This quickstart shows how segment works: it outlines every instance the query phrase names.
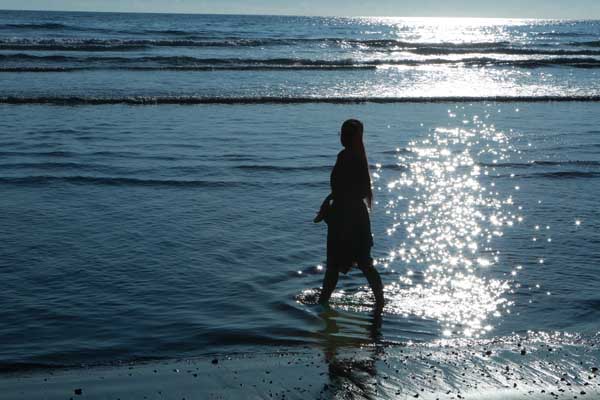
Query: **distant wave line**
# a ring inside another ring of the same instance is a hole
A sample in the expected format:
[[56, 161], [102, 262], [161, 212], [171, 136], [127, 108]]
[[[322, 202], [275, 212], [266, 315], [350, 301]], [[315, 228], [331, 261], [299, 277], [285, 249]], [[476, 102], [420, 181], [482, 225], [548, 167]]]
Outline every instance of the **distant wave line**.
[[[0, 43], [7, 44], [56, 45], [82, 44], [88, 45], [134, 44], [141, 45], [164, 46], [206, 46], [210, 47], [231, 46], [235, 47], [242, 46], [260, 46], [304, 44], [309, 43], [343, 45], [355, 45], [371, 47], [388, 47], [393, 46], [416, 47], [435, 47], [480, 48], [508, 46], [512, 44], [507, 41], [471, 42], [417, 42], [394, 39], [363, 39], [335, 37], [322, 37], [308, 38], [290, 37], [268, 38], [251, 38], [236, 36], [225, 37], [207, 36], [207, 32], [181, 31], [179, 35], [187, 35], [177, 39], [151, 38], [146, 39], [142, 38], [119, 39], [105, 38], [77, 38], [61, 39], [46, 38], [36, 39], [29, 38], [9, 39], [0, 39]], [[49, 24], [47, 26], [62, 26], [62, 29], [105, 31], [101, 28], [80, 28], [59, 24]], [[128, 32], [114, 31], [121, 33], [135, 33], [142, 34], [166, 32], [150, 30], [148, 31]], [[29, 29], [37, 24], [14, 25]], [[10, 27], [10, 25], [0, 25], [0, 29]], [[45, 23], [38, 26], [46, 26]]]
[[592, 40], [594, 41], [575, 42], [571, 42], [570, 45], [575, 46], [579, 46], [596, 47], [600, 47], [600, 40]]
[[[403, 59], [376, 59], [372, 60], [338, 59], [330, 60], [295, 58], [269, 58], [265, 59], [243, 58], [199, 58], [187, 56], [158, 56], [124, 57], [113, 56], [103, 57], [76, 57], [61, 55], [45, 55], [41, 56], [21, 53], [17, 54], [0, 54], [0, 60], [11, 62], [21, 61], [72, 63], [75, 65], [63, 65], [62, 68], [74, 68], [80, 64], [79, 68], [117, 68], [121, 69], [138, 68], [196, 68], [221, 67], [240, 68], [277, 67], [283, 69], [287, 67], [294, 68], [306, 67], [321, 68], [370, 68], [390, 66], [462, 65], [469, 66], [499, 66], [528, 68], [562, 66], [582, 68], [600, 68], [600, 59], [588, 57], [584, 58], [568, 57], [537, 59], [507, 60], [485, 57], [464, 58], [455, 60], [449, 59], [429, 59], [425, 60]], [[7, 65], [2, 68], [24, 68], [41, 67], [47, 68], [51, 66], [13, 66]], [[98, 65], [89, 65], [94, 63]]]
[[[146, 49], [156, 47], [245, 47], [300, 46], [308, 44], [315, 44], [333, 46], [342, 48], [347, 46], [364, 49], [391, 50], [397, 51], [402, 50], [422, 54], [500, 53], [505, 54], [536, 54], [549, 55], [574, 54], [587, 55], [596, 54], [598, 50], [570, 50], [566, 49], [548, 50], [549, 45], [545, 43], [536, 43], [528, 47], [518, 42], [501, 41], [491, 42], [417, 42], [393, 39], [360, 39], [338, 38], [253, 38], [231, 37], [227, 38], [209, 37], [196, 38], [192, 37], [174, 39], [152, 38], [130, 38], [124, 39], [102, 38], [42, 38], [38, 39], [30, 38], [8, 38], [0, 39], [0, 50], [39, 50], [50, 51], [54, 50], [69, 51], [121, 51]], [[560, 45], [575, 47], [600, 47], [600, 40], [564, 42]]]
[[32, 50], [101, 51], [136, 49], [155, 47], [261, 47], [265, 46], [298, 45], [314, 43], [341, 46], [354, 46], [379, 48], [434, 49], [478, 50], [495, 49], [499, 51], [504, 48], [510, 49], [511, 42], [503, 42], [462, 43], [442, 42], [413, 42], [397, 40], [365, 40], [337, 38], [260, 38], [250, 39], [246, 38], [182, 39], [78, 39], [71, 38], [67, 39], [38, 39], [20, 38], [18, 39], [0, 39], [0, 49], [9, 50], [17, 50], [21, 49]]
[[[86, 40], [78, 42], [31, 41], [27, 40], [15, 41], [6, 41], [0, 40], [0, 50], [27, 51], [52, 51], [97, 52], [134, 51], [148, 49], [155, 47], [241, 47], [263, 46], [262, 40], [210, 41], [180, 40], [141, 40]], [[376, 48], [377, 51], [402, 52], [420, 55], [455, 55], [480, 54], [562, 56], [600, 56], [600, 50], [590, 49], [575, 50], [561, 49], [546, 49], [533, 47], [529, 48], [495, 46], [497, 47], [486, 46], [482, 47], [444, 44], [423, 44], [417, 43], [413, 44], [401, 42], [391, 46]], [[588, 47], [600, 47], [589, 43]], [[580, 44], [573, 44], [580, 47], [585, 46]], [[294, 43], [280, 43], [281, 45]]]
[[91, 32], [111, 32], [114, 30], [95, 27], [87, 27], [63, 24], [64, 23], [52, 23], [16, 23], [0, 24], [0, 30], [43, 30], [56, 31], [63, 30], [68, 31]]
[[1, 24], [0, 29], [63, 29], [74, 28], [65, 24], [57, 23], [20, 23], [22, 24], [16, 23], [10, 23], [8, 24]]
[[[220, 41], [229, 41], [234, 45], [244, 45], [243, 41], [249, 45], [261, 46], [313, 42], [328, 42], [340, 45], [356, 45], [376, 47], [386, 47], [395, 45], [416, 44], [413, 42], [396, 39], [365, 39], [332, 37], [310, 38], [256, 38], [248, 39], [237, 36], [222, 38], [214, 36], [214, 32], [196, 29], [130, 29], [126, 30], [68, 24], [53, 22], [41, 22], [39, 23], [10, 23], [0, 24], [0, 30], [55, 31], [105, 32], [115, 34], [144, 35], [152, 34], [167, 37], [174, 37], [191, 40], [196, 39], [213, 39], [213, 43]], [[570, 31], [562, 32], [551, 31], [547, 32], [532, 32], [533, 35], [541, 37], [585, 37], [589, 34]], [[453, 46], [451, 45], [480, 47], [509, 44], [508, 42], [503, 42], [442, 43], [443, 45]], [[427, 45], [427, 43], [416, 43], [420, 45]]]
[[[0, 163], [0, 169], [59, 169], [63, 170], [67, 169], [78, 170], [108, 170], [116, 168], [111, 166], [98, 164], [88, 164], [73, 162], [20, 162], [16, 163]], [[1, 155], [4, 152], [0, 152]]]
[[[30, 169], [63, 170], [74, 170], [109, 171], [121, 168], [102, 164], [91, 164], [75, 162], [19, 162], [15, 163], [4, 163], [0, 164], [0, 170], [5, 169], [11, 170]], [[232, 168], [255, 172], [282, 172], [305, 171], [328, 171], [333, 167], [329, 165], [295, 166], [262, 165], [258, 164], [251, 164], [249, 165], [238, 165], [232, 166]], [[389, 164], [381, 165], [369, 165], [374, 170], [379, 169], [402, 170], [406, 169], [406, 166], [397, 164]], [[203, 164], [194, 166], [183, 166], [167, 167], [170, 169], [197, 172], [206, 168]], [[31, 155], [36, 155], [36, 153], [28, 153]], [[0, 152], [0, 155], [4, 155], [4, 152]]]
[[[238, 165], [233, 168], [244, 170], [251, 171], [282, 172], [301, 171], [327, 171], [331, 170], [332, 166], [330, 165], [302, 166], [287, 166], [265, 165]], [[374, 170], [376, 169], [380, 169], [403, 170], [407, 167], [402, 165], [396, 164], [387, 164], [385, 165], [370, 165], [370, 168]]]
[[42, 104], [65, 105], [101, 105], [118, 104], [141, 105], [176, 104], [273, 104], [294, 104], [317, 103], [344, 104], [375, 103], [464, 103], [475, 102], [498, 102], [502, 103], [515, 102], [600, 102], [600, 95], [563, 96], [557, 95], [539, 96], [443, 96], [435, 97], [431, 96], [425, 97], [379, 97], [359, 96], [337, 97], [318, 96], [310, 97], [261, 96], [245, 97], [213, 97], [191, 96], [140, 96], [118, 97], [81, 97], [77, 96], [65, 97], [42, 96], [36, 97], [29, 97], [7, 96], [0, 97], [0, 104]]
[[503, 175], [491, 176], [497, 178], [505, 178], [510, 177], [510, 178], [533, 179], [537, 179], [541, 178], [550, 179], [564, 179], [587, 178], [596, 178], [600, 177], [600, 172], [586, 171], [558, 171], [556, 172], [545, 172], [522, 174]]
[[[254, 187], [264, 188], [264, 183], [246, 180], [242, 181], [224, 181], [157, 179], [150, 179], [123, 177], [79, 176], [63, 176], [41, 175], [35, 175], [33, 176], [11, 177], [4, 176], [0, 178], [0, 185], [35, 186], [41, 186], [59, 183], [78, 185], [126, 186], [145, 187], [164, 187], [187, 188], [225, 188], [225, 189]], [[285, 186], [290, 185], [310, 188], [328, 186], [328, 181], [324, 179], [323, 180], [296, 182], [290, 183], [286, 182], [280, 183]], [[268, 186], [272, 186], [278, 183], [269, 182]]]
[[213, 188], [243, 186], [248, 186], [253, 185], [249, 182], [233, 181], [229, 182], [225, 181], [185, 180], [169, 180], [143, 179], [119, 177], [72, 176], [47, 176], [10, 177], [0, 177], [0, 184], [10, 184], [33, 185], [57, 183], [86, 184], [90, 184], [116, 186], [162, 186], [185, 187], [194, 187]]
[[352, 70], [376, 70], [378, 66], [362, 65], [255, 65], [251, 66], [233, 65], [228, 66], [126, 66], [122, 67], [116, 66], [76, 67], [38, 67], [34, 66], [16, 67], [0, 67], [0, 73], [62, 73], [82, 71], [101, 70], [147, 71], [209, 72], [214, 71], [265, 71], [288, 70], [316, 70], [329, 71]]
[[479, 163], [480, 166], [490, 167], [497, 168], [528, 168], [538, 166], [563, 166], [567, 165], [580, 166], [600, 166], [600, 161], [586, 160], [578, 160], [556, 161], [534, 161], [523, 163], [514, 162], [502, 163]]
[[[600, 55], [600, 50], [568, 50], [562, 49], [550, 50], [535, 48], [509, 48], [465, 49], [434, 47], [426, 48], [404, 49], [404, 51], [422, 55], [441, 55], [464, 54], [473, 54], [477, 53], [484, 54], [520, 55], [536, 55], [559, 56], [580, 56], [584, 55], [591, 56], [595, 56]], [[392, 50], [401, 50], [399, 49], [389, 49]]]
[[[154, 154], [144, 154], [128, 151], [103, 151], [83, 152], [61, 151], [0, 151], [0, 156], [10, 157], [17, 156], [33, 157], [52, 158], [66, 158], [89, 157], [87, 156], [96, 157], [125, 158], [132, 159], [147, 159], [172, 161], [185, 159], [186, 157], [182, 155], [168, 155], [164, 154], [160, 155]], [[3, 167], [9, 167], [6, 163]]]

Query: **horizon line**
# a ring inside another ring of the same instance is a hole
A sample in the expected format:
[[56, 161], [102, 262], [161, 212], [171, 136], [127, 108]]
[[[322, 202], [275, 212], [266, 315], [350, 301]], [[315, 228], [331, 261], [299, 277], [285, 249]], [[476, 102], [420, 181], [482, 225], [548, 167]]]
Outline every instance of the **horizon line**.
[[237, 13], [197, 12], [183, 12], [175, 11], [171, 12], [161, 11], [109, 11], [87, 10], [59, 10], [37, 9], [12, 9], [0, 9], [0, 12], [6, 11], [29, 12], [83, 13], [127, 14], [142, 14], [165, 15], [204, 15], [227, 16], [254, 16], [277, 17], [294, 17], [349, 18], [393, 18], [416, 19], [467, 19], [514, 20], [535, 20], [584, 21], [599, 21], [600, 17], [592, 18], [558, 17], [517, 17], [497, 16], [493, 17], [485, 16], [430, 16], [410, 16], [358, 15], [298, 14], [275, 14], [253, 13]]

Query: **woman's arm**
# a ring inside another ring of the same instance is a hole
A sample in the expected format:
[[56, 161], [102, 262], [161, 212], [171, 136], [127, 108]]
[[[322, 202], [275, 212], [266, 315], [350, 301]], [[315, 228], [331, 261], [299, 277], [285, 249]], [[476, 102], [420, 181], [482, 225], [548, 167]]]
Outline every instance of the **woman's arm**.
[[361, 184], [364, 197], [367, 201], [368, 208], [371, 209], [372, 207], [373, 196], [370, 173], [368, 164], [369, 163], [365, 160], [361, 162], [361, 171], [359, 176], [361, 177]]
[[327, 213], [330, 206], [330, 202], [333, 198], [333, 194], [331, 192], [324, 200], [321, 205], [319, 210], [313, 221], [313, 222], [317, 223], [325, 219]]

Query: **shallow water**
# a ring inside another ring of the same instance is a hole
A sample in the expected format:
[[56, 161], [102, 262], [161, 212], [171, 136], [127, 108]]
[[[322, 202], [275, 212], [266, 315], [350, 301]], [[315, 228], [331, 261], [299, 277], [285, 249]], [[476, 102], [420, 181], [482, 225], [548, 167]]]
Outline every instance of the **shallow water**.
[[328, 189], [329, 174], [340, 146], [337, 134], [341, 120], [352, 117], [363, 119], [377, 203], [372, 214], [376, 256], [388, 297], [379, 343], [433, 342], [439, 339], [500, 340], [533, 330], [579, 334], [584, 344], [599, 331], [600, 299], [598, 295], [600, 162], [598, 82], [600, 24], [596, 21], [394, 19], [20, 12], [0, 11], [0, 206], [0, 320], [0, 370], [46, 366], [101, 364], [144, 359], [186, 357], [218, 352], [259, 351], [259, 345], [311, 346], [324, 340], [350, 347], [372, 342], [371, 296], [359, 271], [342, 278], [329, 311], [314, 304], [322, 278], [325, 253], [325, 226], [310, 222]]
[[[338, 122], [351, 116], [363, 119], [377, 202], [373, 210], [374, 256], [378, 257], [388, 299], [382, 331], [383, 342], [429, 341], [446, 337], [494, 337], [535, 330], [577, 332], [590, 337], [597, 332], [600, 313], [597, 274], [599, 231], [598, 205], [600, 162], [597, 122], [598, 107], [595, 103], [505, 104], [479, 103], [471, 105], [348, 105], [172, 106], [2, 106], [2, 158], [1, 169], [2, 204], [0, 245], [2, 364], [9, 369], [20, 363], [66, 365], [161, 357], [179, 357], [246, 348], [259, 344], [309, 344], [318, 341], [324, 328], [320, 308], [312, 304], [322, 277], [325, 249], [325, 227], [310, 222], [323, 196], [327, 195], [329, 173], [338, 148]], [[359, 271], [341, 280], [333, 307], [349, 313], [338, 321], [339, 337], [362, 341], [371, 300]]]

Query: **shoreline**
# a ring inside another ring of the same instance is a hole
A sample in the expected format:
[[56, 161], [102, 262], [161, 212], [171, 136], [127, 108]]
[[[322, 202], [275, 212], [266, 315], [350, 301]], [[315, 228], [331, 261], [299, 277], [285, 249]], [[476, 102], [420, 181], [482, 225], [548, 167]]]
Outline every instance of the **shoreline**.
[[352, 347], [337, 347], [340, 339], [333, 336], [325, 338], [322, 348], [312, 347], [282, 351], [268, 347], [257, 353], [231, 355], [74, 369], [22, 372], [0, 375], [1, 398], [10, 399], [177, 399], [235, 399], [239, 398], [316, 399], [354, 398], [359, 399], [481, 399], [594, 398], [600, 394], [600, 348], [593, 342], [580, 343], [567, 336], [537, 336], [532, 338], [514, 337], [490, 340], [448, 340], [431, 343], [396, 345], [365, 344]]

